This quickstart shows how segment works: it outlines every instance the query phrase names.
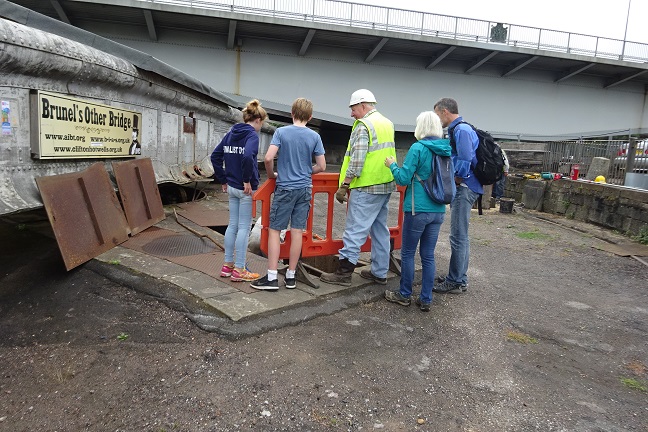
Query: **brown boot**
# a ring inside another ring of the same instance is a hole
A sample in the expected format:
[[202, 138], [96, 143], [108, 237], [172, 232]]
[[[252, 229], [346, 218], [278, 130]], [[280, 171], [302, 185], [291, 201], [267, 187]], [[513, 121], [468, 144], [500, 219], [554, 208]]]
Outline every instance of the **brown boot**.
[[341, 260], [340, 259], [338, 269], [333, 273], [323, 273], [320, 277], [320, 281], [326, 282], [330, 284], [334, 284], [344, 286], [351, 286], [352, 275], [355, 267], [355, 265], [345, 258]]

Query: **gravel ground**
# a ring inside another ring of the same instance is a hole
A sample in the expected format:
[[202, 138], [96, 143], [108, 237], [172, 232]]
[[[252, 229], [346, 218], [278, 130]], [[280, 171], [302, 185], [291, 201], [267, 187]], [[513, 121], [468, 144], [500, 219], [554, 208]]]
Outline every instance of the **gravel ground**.
[[[522, 211], [508, 216], [491, 210], [482, 216], [473, 215], [471, 227], [472, 244], [469, 291], [463, 295], [436, 295], [431, 313], [378, 301], [236, 342], [197, 329], [183, 314], [142, 293], [114, 283], [83, 266], [66, 273], [55, 242], [30, 230], [34, 225], [0, 224], [0, 399], [0, 431], [327, 431], [331, 430], [440, 431], [648, 431], [648, 297], [646, 267], [632, 258], [616, 256], [591, 247], [602, 237], [614, 241], [627, 241], [613, 233], [558, 218], [552, 223]], [[437, 247], [438, 273], [444, 273], [449, 260], [448, 217]]]

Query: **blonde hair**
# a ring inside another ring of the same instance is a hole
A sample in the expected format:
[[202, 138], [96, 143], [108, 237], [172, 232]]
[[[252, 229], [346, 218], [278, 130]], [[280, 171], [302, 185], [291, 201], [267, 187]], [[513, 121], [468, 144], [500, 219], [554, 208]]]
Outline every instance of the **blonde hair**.
[[426, 111], [419, 114], [416, 120], [416, 125], [414, 134], [417, 140], [427, 137], [434, 137], [443, 138], [443, 129], [439, 116], [433, 111]]
[[243, 109], [243, 119], [246, 124], [258, 118], [264, 121], [268, 118], [267, 112], [261, 107], [261, 103], [256, 99], [248, 102], [245, 109]]
[[305, 98], [298, 98], [292, 103], [291, 113], [294, 118], [299, 121], [309, 121], [312, 116], [313, 110], [313, 105], [311, 101]]

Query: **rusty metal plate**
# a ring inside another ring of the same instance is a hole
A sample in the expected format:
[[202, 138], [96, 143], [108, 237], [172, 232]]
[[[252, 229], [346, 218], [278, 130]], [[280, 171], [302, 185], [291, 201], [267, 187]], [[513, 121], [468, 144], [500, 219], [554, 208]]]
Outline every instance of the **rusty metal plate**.
[[201, 202], [191, 202], [179, 204], [179, 206], [182, 210], [177, 214], [195, 223], [200, 226], [206, 227], [225, 226], [229, 224], [229, 209], [215, 209], [209, 208], [201, 204]]
[[[171, 257], [166, 259], [172, 262], [201, 272], [208, 275], [222, 283], [224, 283], [245, 293], [249, 294], [258, 291], [250, 287], [250, 282], [234, 282], [229, 278], [220, 278], [220, 270], [223, 264], [224, 253], [217, 251], [215, 253], [181, 257]], [[267, 272], [267, 260], [261, 257], [248, 253], [248, 267], [250, 271], [258, 273], [262, 276]]]
[[156, 181], [152, 163], [150, 158], [143, 158], [122, 162], [113, 162], [112, 165], [127, 220], [133, 235], [138, 233], [152, 226], [165, 218], [164, 210]]
[[[199, 254], [184, 256], [170, 256], [169, 251], [160, 251], [150, 247], [150, 243], [155, 243], [163, 241], [169, 245], [172, 250], [176, 247], [172, 243], [176, 241], [183, 242], [181, 238], [187, 236], [178, 234], [172, 231], [156, 227], [152, 227], [132, 237], [122, 244], [122, 246], [134, 250], [161, 258], [190, 269], [199, 271], [217, 280], [241, 291], [245, 293], [252, 293], [257, 291], [250, 287], [248, 282], [232, 282], [230, 278], [220, 278], [220, 272], [224, 258], [224, 253], [217, 249], [210, 253]], [[252, 271], [264, 276], [268, 266], [267, 259], [250, 253], [247, 254], [248, 268]], [[194, 238], [204, 241], [206, 245], [214, 246], [209, 240], [196, 237]]]
[[104, 165], [100, 163], [95, 163], [85, 170], [80, 172], [36, 178], [37, 184], [67, 270], [71, 269], [107, 251], [128, 239], [129, 230], [127, 222]]

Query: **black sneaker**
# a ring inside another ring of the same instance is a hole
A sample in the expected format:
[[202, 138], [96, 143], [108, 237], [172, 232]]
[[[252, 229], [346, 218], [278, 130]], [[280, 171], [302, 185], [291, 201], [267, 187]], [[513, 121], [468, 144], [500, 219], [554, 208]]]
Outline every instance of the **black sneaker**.
[[384, 296], [387, 301], [399, 304], [405, 306], [410, 306], [411, 302], [411, 299], [406, 297], [402, 296], [399, 291], [386, 290]]
[[296, 282], [295, 278], [287, 278], [286, 276], [285, 281], [285, 287], [288, 289], [295, 289], [296, 287]]
[[263, 276], [263, 277], [251, 282], [250, 285], [254, 289], [270, 291], [278, 291], [278, 280], [269, 281], [267, 275]]
[[361, 270], [360, 274], [363, 278], [367, 279], [372, 280], [377, 283], [382, 285], [386, 285], [387, 283], [387, 279], [385, 278], [381, 278], [374, 275], [370, 270], [366, 269], [365, 270]]
[[423, 303], [420, 298], [421, 297], [417, 297], [415, 300], [415, 304], [419, 307], [422, 312], [429, 312], [431, 308], [431, 303]]
[[[437, 292], [444, 293], [443, 291], [437, 291], [437, 285], [440, 285], [444, 283], [446, 278], [445, 276], [437, 276], [435, 285], [433, 288], [433, 292]], [[465, 283], [460, 284], [462, 293], [465, 293], [468, 289], [468, 285], [469, 284]]]
[[442, 282], [434, 285], [433, 292], [437, 293], [448, 294], [462, 294], [464, 291], [461, 284], [456, 284], [445, 280]]

